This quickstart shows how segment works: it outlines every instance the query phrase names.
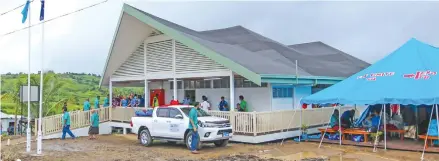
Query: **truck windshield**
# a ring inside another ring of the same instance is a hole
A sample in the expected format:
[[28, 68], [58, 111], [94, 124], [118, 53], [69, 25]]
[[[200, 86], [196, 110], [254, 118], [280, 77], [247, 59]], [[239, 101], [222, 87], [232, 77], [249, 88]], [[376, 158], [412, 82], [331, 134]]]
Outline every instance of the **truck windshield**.
[[[197, 110], [198, 112], [198, 117], [202, 117], [211, 116], [203, 110], [199, 109]], [[188, 116], [191, 109], [191, 107], [186, 107], [188, 108], [184, 107], [186, 108], [181, 108], [181, 110], [186, 114], [184, 115]]]

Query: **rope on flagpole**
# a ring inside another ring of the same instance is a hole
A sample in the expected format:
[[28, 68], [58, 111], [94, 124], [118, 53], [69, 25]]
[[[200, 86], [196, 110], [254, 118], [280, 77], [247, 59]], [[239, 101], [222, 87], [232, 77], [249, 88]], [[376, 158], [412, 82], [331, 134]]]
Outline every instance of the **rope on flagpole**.
[[95, 4], [79, 9], [72, 12], [67, 13], [56, 17], [51, 19], [45, 20], [47, 21], [42, 22], [19, 29], [6, 33], [0, 36], [1, 37], [3, 37], [26, 29], [40, 25], [44, 23], [45, 23], [61, 18], [72, 14], [77, 13], [84, 10], [100, 5], [107, 2], [109, 0], [105, 0]]
[[[22, 8], [25, 4], [23, 4], [21, 5], [16, 7], [8, 11], [1, 13], [0, 16], [6, 15], [7, 14], [18, 9]], [[30, 3], [31, 3], [35, 0], [31, 0]]]

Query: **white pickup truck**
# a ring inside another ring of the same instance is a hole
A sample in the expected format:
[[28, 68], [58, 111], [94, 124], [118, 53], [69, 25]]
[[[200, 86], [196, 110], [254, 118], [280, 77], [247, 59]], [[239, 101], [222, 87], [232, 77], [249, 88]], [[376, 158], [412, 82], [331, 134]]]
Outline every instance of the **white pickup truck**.
[[[145, 146], [150, 146], [154, 140], [164, 140], [171, 143], [184, 142], [189, 149], [192, 141], [192, 132], [188, 129], [189, 121], [189, 112], [193, 106], [183, 105], [169, 105], [171, 106], [158, 107], [154, 108], [151, 116], [140, 116], [132, 117], [131, 125], [132, 127], [132, 132], [137, 134], [140, 143]], [[200, 141], [198, 145], [197, 149], [201, 149], [201, 143], [213, 143], [218, 147], [222, 147], [226, 146], [229, 140], [233, 135], [231, 126], [229, 120], [217, 117], [211, 116], [202, 110], [198, 110], [198, 132]]]

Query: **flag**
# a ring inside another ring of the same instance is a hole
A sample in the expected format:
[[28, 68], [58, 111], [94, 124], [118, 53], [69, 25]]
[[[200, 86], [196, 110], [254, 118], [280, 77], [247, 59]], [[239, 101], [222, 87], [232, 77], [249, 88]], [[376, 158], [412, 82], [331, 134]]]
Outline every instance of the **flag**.
[[25, 23], [27, 19], [29, 9], [30, 1], [31, 0], [27, 0], [27, 1], [21, 13], [22, 13], [23, 17], [22, 18], [22, 23]]
[[44, 14], [45, 4], [45, 0], [41, 0], [41, 4], [40, 17], [40, 21], [43, 21], [44, 19]]

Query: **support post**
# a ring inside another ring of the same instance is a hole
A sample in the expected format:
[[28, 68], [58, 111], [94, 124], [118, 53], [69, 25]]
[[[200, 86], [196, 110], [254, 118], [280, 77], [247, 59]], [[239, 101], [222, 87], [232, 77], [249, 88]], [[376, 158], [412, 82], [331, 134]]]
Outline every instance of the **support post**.
[[147, 43], [148, 42], [144, 41], [144, 54], [143, 52], [144, 60], [144, 100], [145, 108], [148, 108], [150, 104], [149, 99], [150, 101], [149, 96], [149, 91], [147, 75]]
[[257, 112], [253, 111], [252, 116], [252, 125], [253, 135], [256, 136], [257, 135], [256, 124], [257, 118], [256, 117], [256, 113]]
[[111, 79], [110, 78], [109, 85], [109, 102], [111, 103], [110, 106], [111, 108], [112, 106], [113, 100], [113, 96], [112, 83]]
[[426, 147], [428, 140], [429, 129], [433, 115], [434, 109], [436, 108], [433, 108], [438, 106], [435, 106], [437, 105], [433, 106], [432, 110], [431, 111], [430, 119], [427, 130], [426, 137], [424, 140], [424, 146], [423, 151], [421, 157], [421, 161], [425, 160], [424, 159], [424, 156]]
[[230, 94], [230, 102], [229, 106], [230, 110], [230, 122], [232, 123], [233, 129], [231, 130], [235, 131], [237, 125], [235, 117], [235, 103], [234, 98], [235, 100], [234, 96], [235, 98], [234, 93], [235, 93], [234, 84], [234, 76], [233, 71], [230, 71], [230, 78], [229, 82]]
[[177, 87], [178, 89], [177, 85], [176, 72], [176, 43], [175, 39], [172, 39], [172, 62], [173, 78], [173, 87], [174, 85], [173, 92], [173, 100], [178, 100], [177, 97]]
[[380, 114], [379, 124], [378, 125], [376, 134], [374, 144], [373, 152], [377, 152], [377, 147], [379, 142], [378, 139], [379, 134], [378, 136], [380, 129], [381, 121], [383, 117], [384, 116], [382, 116], [385, 112], [383, 107], [382, 110], [379, 111], [381, 111]]

